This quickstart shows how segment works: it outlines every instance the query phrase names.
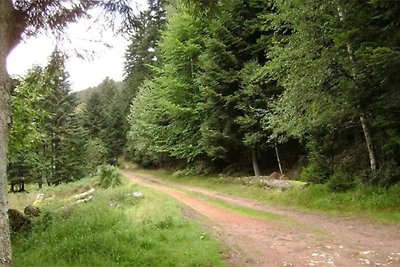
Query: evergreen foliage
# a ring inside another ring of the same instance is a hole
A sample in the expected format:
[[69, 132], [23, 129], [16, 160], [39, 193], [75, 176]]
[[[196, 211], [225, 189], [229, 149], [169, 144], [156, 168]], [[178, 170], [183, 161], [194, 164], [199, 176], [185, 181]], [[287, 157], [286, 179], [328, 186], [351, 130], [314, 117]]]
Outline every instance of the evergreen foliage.
[[87, 160], [87, 164], [86, 166], [89, 173], [94, 173], [97, 167], [98, 166], [106, 164], [108, 151], [105, 145], [101, 140], [97, 138], [94, 138], [89, 140], [86, 146], [86, 150], [84, 154]]
[[[158, 52], [158, 43], [161, 37], [161, 32], [165, 25], [166, 21], [165, 0], [148, 0], [147, 2], [148, 6], [146, 10], [140, 12], [131, 23], [132, 33], [130, 36], [130, 43], [126, 50], [124, 71], [125, 73], [124, 86], [122, 91], [120, 105], [121, 103], [124, 114], [128, 114], [131, 102], [134, 97], [137, 93], [144, 80], [151, 77], [154, 73], [153, 67], [161, 64], [161, 59]], [[124, 125], [126, 130], [128, 126]]]
[[[50, 165], [50, 175], [47, 179], [47, 184], [58, 184], [71, 178], [71, 173], [69, 173], [67, 166], [70, 165], [74, 165], [74, 163], [70, 162], [66, 164], [67, 160], [75, 160], [76, 153], [69, 156], [67, 152], [74, 152], [74, 147], [67, 147], [66, 141], [69, 137], [74, 138], [77, 136], [71, 136], [74, 132], [68, 130], [69, 125], [70, 127], [75, 105], [74, 100], [69, 93], [68, 74], [65, 70], [65, 60], [64, 55], [57, 51], [54, 51], [50, 58], [49, 64], [45, 69], [46, 84], [50, 89], [50, 94], [48, 95], [43, 103], [43, 107], [49, 111], [49, 116], [45, 124], [46, 131], [49, 138], [47, 145], [47, 156], [49, 157]], [[67, 136], [67, 131], [69, 132], [69, 136]]]
[[255, 1], [172, 2], [173, 10], [167, 17], [167, 25], [157, 46], [159, 64], [142, 85], [132, 103], [129, 116], [128, 152], [138, 163], [159, 165], [204, 164], [221, 170], [239, 166], [250, 166], [250, 154], [255, 168], [260, 164], [262, 169], [276, 169], [275, 152], [277, 157], [280, 144], [283, 164], [292, 164], [302, 157], [297, 141], [304, 147], [309, 167], [302, 177], [319, 182], [339, 181], [338, 176], [359, 177], [358, 181], [386, 186], [398, 182], [399, 156], [399, 102], [398, 77], [395, 73], [400, 69], [399, 50], [399, 21], [393, 10], [400, 8], [393, 2], [321, 1], [275, 1], [261, 0]]
[[99, 181], [101, 187], [106, 188], [119, 186], [122, 182], [122, 179], [118, 168], [112, 165], [101, 165], [97, 167], [97, 169], [96, 176]]
[[118, 88], [117, 83], [109, 78], [105, 78], [101, 84], [96, 87], [96, 90], [93, 90], [87, 102], [83, 104], [83, 108], [81, 116], [83, 121], [84, 128], [88, 131], [90, 139], [99, 139], [106, 149], [106, 163], [115, 164], [118, 162], [118, 156], [122, 153], [123, 147], [125, 143], [124, 122], [125, 117], [120, 100], [121, 98], [120, 90]]
[[68, 74], [65, 70], [64, 63], [66, 57], [56, 49], [51, 56], [48, 64], [45, 68], [37, 67], [32, 68], [20, 82], [16, 89], [12, 100], [13, 114], [13, 124], [11, 129], [8, 162], [9, 160], [9, 178], [10, 182], [21, 180], [25, 182], [37, 182], [39, 186], [45, 181], [50, 185], [56, 185], [60, 183], [82, 178], [86, 175], [85, 166], [86, 159], [80, 150], [86, 145], [87, 133], [75, 113], [75, 102], [73, 96], [69, 93]]
[[68, 76], [64, 69], [64, 57], [57, 50], [46, 68], [33, 68], [16, 90], [13, 102], [15, 118], [11, 133], [9, 165], [12, 177], [28, 177], [33, 181], [40, 181], [47, 176], [49, 184], [76, 179], [87, 173], [93, 173], [99, 164], [118, 164], [118, 157], [124, 154], [139, 164], [226, 172], [243, 171], [250, 172], [252, 164], [256, 175], [278, 169], [278, 161], [287, 171], [295, 162], [304, 167], [301, 179], [319, 183], [329, 182], [331, 190], [338, 190], [359, 181], [386, 187], [398, 182], [400, 170], [400, 99], [399, 91], [400, 49], [399, 20], [393, 10], [399, 10], [397, 3], [376, 1], [362, 2], [337, 0], [329, 2], [305, 0], [209, 1], [148, 1], [148, 8], [131, 18], [130, 44], [126, 51], [125, 68], [125, 80], [122, 86], [109, 78], [86, 93], [77, 109], [74, 97], [69, 93]]

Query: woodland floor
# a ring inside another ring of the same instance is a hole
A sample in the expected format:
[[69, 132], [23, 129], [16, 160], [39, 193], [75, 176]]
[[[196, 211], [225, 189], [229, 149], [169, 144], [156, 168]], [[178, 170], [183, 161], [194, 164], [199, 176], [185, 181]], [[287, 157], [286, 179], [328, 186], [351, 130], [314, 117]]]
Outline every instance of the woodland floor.
[[[164, 193], [182, 202], [186, 206], [183, 210], [184, 214], [192, 219], [200, 220], [214, 235], [218, 239], [228, 246], [229, 252], [226, 259], [227, 265], [232, 266], [359, 266], [400, 266], [400, 226], [392, 224], [379, 224], [363, 219], [336, 217], [282, 208], [276, 206], [263, 204], [250, 200], [226, 195], [199, 187], [188, 186], [172, 182], [153, 176], [136, 172], [134, 168], [129, 168], [122, 171], [125, 177], [132, 179], [145, 186]], [[240, 207], [272, 214], [271, 219], [244, 215], [233, 210], [224, 208], [212, 201], [216, 199]]]

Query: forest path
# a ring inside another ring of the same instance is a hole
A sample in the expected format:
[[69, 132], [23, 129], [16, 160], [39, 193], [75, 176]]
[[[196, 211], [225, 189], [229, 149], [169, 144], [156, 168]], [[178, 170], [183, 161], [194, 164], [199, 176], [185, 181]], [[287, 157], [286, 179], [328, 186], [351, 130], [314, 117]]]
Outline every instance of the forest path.
[[[178, 200], [191, 209], [185, 209], [188, 216], [199, 218], [213, 233], [229, 247], [231, 252], [226, 261], [229, 266], [333, 266], [400, 266], [400, 225], [378, 224], [361, 219], [335, 218], [324, 215], [310, 213], [281, 208], [246, 199], [226, 195], [199, 187], [187, 186], [162, 179], [151, 175], [139, 173], [129, 168], [121, 171], [124, 176], [137, 182], [142, 185], [164, 193]], [[239, 206], [277, 215], [271, 219], [258, 218], [242, 215], [236, 212], [223, 208], [206, 199], [218, 199]]]

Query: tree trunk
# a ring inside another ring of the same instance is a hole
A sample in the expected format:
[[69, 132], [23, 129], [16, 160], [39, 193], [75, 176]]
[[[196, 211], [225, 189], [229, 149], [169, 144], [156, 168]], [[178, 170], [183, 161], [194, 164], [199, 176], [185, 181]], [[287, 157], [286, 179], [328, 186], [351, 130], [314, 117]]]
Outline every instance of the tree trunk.
[[6, 60], [8, 55], [11, 51], [21, 40], [21, 35], [25, 28], [25, 19], [23, 14], [17, 12], [14, 8], [11, 0], [0, 0], [0, 266], [5, 267], [11, 266], [12, 255], [11, 250], [10, 233], [7, 210], [8, 212], [7, 195], [7, 156], [8, 146], [9, 126], [11, 123], [11, 110], [10, 106], [11, 86], [12, 86], [6, 68]]
[[258, 162], [257, 153], [257, 152], [254, 148], [252, 151], [252, 159], [254, 174], [256, 177], [260, 176], [260, 171]]
[[370, 134], [368, 125], [364, 116], [362, 115], [361, 114], [360, 119], [361, 123], [367, 146], [368, 152], [369, 153], [370, 165], [371, 170], [374, 171], [377, 169], [377, 162], [374, 148], [372, 139]]
[[[3, 23], [1, 23], [2, 16], [0, 14], [0, 90], [0, 266], [11, 266], [11, 253], [10, 234], [7, 211], [8, 211], [7, 198], [7, 175], [6, 177], [8, 141], [10, 117], [10, 106], [9, 102], [10, 98], [10, 85], [11, 87], [6, 68], [7, 44], [4, 44], [6, 37], [6, 29], [3, 28]], [[3, 13], [3, 2], [0, 1], [0, 13]]]
[[278, 147], [276, 141], [275, 143], [275, 151], [278, 164], [279, 168], [281, 174], [283, 174], [283, 171], [280, 159]]

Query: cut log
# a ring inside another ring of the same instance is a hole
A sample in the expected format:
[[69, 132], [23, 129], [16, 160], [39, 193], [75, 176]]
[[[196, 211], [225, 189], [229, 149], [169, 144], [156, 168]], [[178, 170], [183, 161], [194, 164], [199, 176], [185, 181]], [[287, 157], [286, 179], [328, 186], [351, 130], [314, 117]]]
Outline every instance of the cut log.
[[262, 181], [265, 183], [265, 187], [271, 188], [274, 189], [279, 189], [284, 190], [292, 188], [301, 188], [307, 186], [309, 183], [298, 181], [291, 180], [273, 179], [267, 179]]
[[72, 196], [71, 199], [77, 199], [75, 200], [84, 199], [88, 197], [88, 196], [93, 195], [93, 194], [95, 191], [95, 189], [94, 188], [90, 189], [90, 190], [83, 193]]
[[293, 186], [289, 181], [285, 180], [272, 179], [268, 179], [266, 180], [265, 181], [266, 187], [277, 189], [279, 189], [284, 190], [292, 188]]
[[80, 199], [75, 202], [77, 203], [84, 203], [88, 202], [92, 199], [93, 195], [90, 195], [85, 198]]
[[95, 189], [93, 188], [91, 189], [90, 190], [80, 194], [72, 196], [70, 199], [71, 200], [77, 200], [78, 203], [85, 202], [87, 201], [79, 201], [82, 200], [86, 199], [90, 200], [90, 199], [94, 193], [95, 191]]

